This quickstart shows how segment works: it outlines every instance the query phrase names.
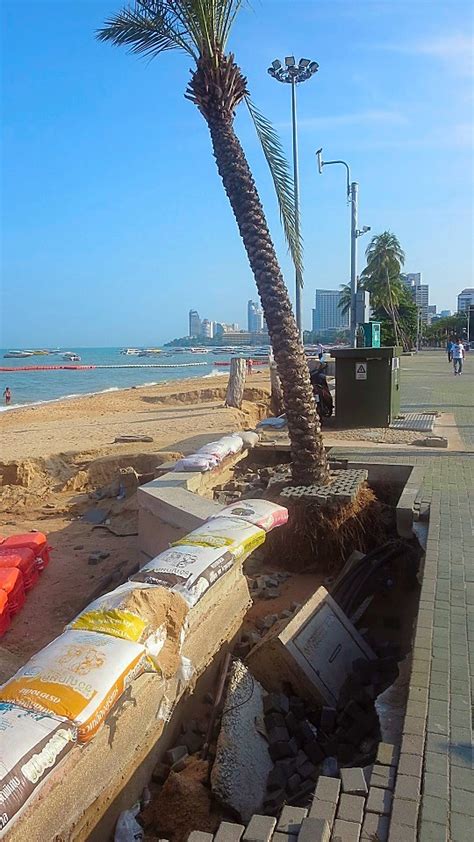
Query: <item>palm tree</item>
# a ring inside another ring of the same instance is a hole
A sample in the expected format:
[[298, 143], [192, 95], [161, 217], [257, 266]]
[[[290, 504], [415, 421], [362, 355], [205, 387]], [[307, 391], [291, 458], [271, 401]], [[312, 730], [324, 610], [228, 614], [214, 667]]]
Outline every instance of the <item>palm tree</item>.
[[208, 125], [214, 157], [246, 250], [264, 312], [281, 381], [292, 449], [293, 480], [297, 485], [328, 481], [328, 469], [305, 356], [287, 292], [256, 186], [243, 150], [234, 130], [235, 109], [245, 100], [251, 112], [268, 162], [271, 166], [286, 235], [292, 244], [292, 255], [297, 266], [301, 258], [294, 228], [294, 215], [286, 213], [292, 192], [291, 180], [286, 179], [279, 144], [268, 123], [249, 101], [246, 79], [231, 54], [226, 52], [229, 34], [244, 0], [135, 0], [134, 6], [125, 8], [106, 21], [97, 34], [99, 40], [127, 47], [133, 53], [154, 57], [167, 50], [178, 49], [194, 62], [185, 96], [196, 105]]
[[[346, 315], [350, 310], [352, 301], [351, 284], [347, 283], [348, 284], [340, 284], [340, 296], [338, 304], [342, 315]], [[358, 278], [357, 285], [357, 291], [358, 291], [364, 288], [362, 283]]]
[[397, 316], [397, 308], [402, 298], [403, 285], [400, 277], [401, 269], [405, 260], [405, 255], [396, 236], [388, 231], [374, 236], [366, 249], [367, 266], [362, 273], [361, 280], [364, 287], [370, 292], [372, 308], [377, 309], [383, 309], [392, 320], [393, 328], [396, 344], [401, 344], [401, 334]]

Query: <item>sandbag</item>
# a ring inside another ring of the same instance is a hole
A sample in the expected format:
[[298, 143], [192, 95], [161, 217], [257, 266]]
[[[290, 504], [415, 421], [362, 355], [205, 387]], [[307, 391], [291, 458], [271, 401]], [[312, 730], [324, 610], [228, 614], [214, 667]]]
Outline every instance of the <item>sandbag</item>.
[[172, 593], [168, 589], [157, 587], [144, 583], [127, 582], [114, 590], [101, 596], [89, 605], [68, 625], [68, 629], [79, 629], [101, 633], [143, 644], [154, 668], [166, 678], [170, 678], [178, 671], [183, 630], [189, 608], [183, 598], [177, 593]]
[[143, 645], [102, 634], [68, 629], [45, 648], [41, 650], [7, 682], [0, 689], [0, 701], [13, 703], [25, 708], [69, 719], [77, 726], [79, 742], [86, 742], [92, 738], [113, 706], [130, 683], [147, 668], [147, 657]]
[[222, 517], [220, 514], [204, 523], [195, 530], [172, 544], [174, 547], [182, 545], [221, 548], [227, 548], [238, 560], [244, 560], [252, 552], [265, 541], [265, 532], [257, 526], [237, 518]]
[[25, 592], [23, 578], [22, 574], [18, 568], [4, 568], [0, 567], [0, 589], [7, 594], [9, 611], [11, 618], [20, 611], [25, 602]]
[[161, 586], [181, 595], [189, 606], [193, 607], [208, 589], [232, 567], [236, 562], [235, 556], [224, 548], [216, 548], [205, 546], [195, 546], [183, 545], [168, 549], [149, 562], [136, 574], [132, 577], [132, 581], [152, 584]]
[[214, 456], [219, 462], [228, 456], [240, 452], [243, 447], [243, 440], [239, 434], [231, 434], [233, 435], [225, 436], [218, 440], [204, 445], [197, 451], [197, 455], [204, 455]]
[[276, 527], [283, 525], [288, 522], [288, 510], [284, 507], [270, 501], [262, 499], [245, 499], [229, 505], [224, 508], [216, 515], [210, 517], [209, 522], [214, 520], [218, 517], [225, 517], [235, 519], [239, 519], [255, 525], [269, 532]]
[[6, 592], [0, 589], [0, 638], [4, 635], [10, 626], [11, 623], [9, 606], [8, 601], [8, 596]]
[[178, 460], [173, 469], [174, 472], [206, 472], [215, 468], [218, 464], [218, 459], [211, 455], [206, 455], [195, 454]]
[[38, 789], [52, 770], [56, 768], [76, 743], [77, 730], [72, 723], [40, 713], [28, 711], [8, 703], [0, 703], [0, 838], [13, 818], [17, 816], [33, 793]]
[[23, 579], [25, 591], [29, 591], [37, 582], [39, 578], [39, 572], [37, 560], [40, 557], [36, 557], [33, 549], [25, 547], [8, 547], [3, 544], [0, 548], [0, 568], [16, 568], [21, 572]]
[[239, 433], [239, 435], [242, 439], [243, 443], [246, 448], [254, 448], [259, 441], [259, 435], [254, 431], [244, 431]]

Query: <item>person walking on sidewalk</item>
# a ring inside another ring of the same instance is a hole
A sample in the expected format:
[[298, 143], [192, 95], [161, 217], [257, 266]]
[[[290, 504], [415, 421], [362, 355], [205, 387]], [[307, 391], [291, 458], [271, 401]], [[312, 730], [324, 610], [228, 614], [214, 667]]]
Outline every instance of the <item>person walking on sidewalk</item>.
[[448, 359], [448, 363], [451, 363], [452, 361], [453, 350], [454, 346], [454, 342], [452, 338], [451, 338], [449, 339], [448, 339], [446, 348]]
[[453, 363], [454, 375], [462, 374], [464, 354], [464, 345], [460, 339], [456, 339], [453, 347], [452, 354]]

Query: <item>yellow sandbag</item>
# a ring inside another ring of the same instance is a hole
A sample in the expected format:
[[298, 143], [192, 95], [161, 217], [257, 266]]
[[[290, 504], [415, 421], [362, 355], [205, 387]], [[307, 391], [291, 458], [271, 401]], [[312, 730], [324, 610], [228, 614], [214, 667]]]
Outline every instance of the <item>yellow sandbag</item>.
[[178, 669], [181, 646], [188, 607], [183, 598], [178, 594], [167, 589], [144, 583], [140, 584], [132, 581], [124, 584], [109, 593], [102, 595], [88, 606], [69, 624], [68, 628], [98, 632], [143, 644], [153, 666], [167, 678], [172, 677]]
[[143, 645], [103, 634], [83, 631], [67, 630], [45, 648], [41, 650], [5, 684], [0, 689], [0, 701], [10, 702], [27, 709], [40, 711], [69, 719], [77, 726], [79, 742], [86, 742], [92, 738], [113, 706], [130, 683], [144, 671], [147, 665], [147, 657]]
[[203, 524], [194, 531], [175, 542], [171, 546], [198, 546], [220, 548], [226, 548], [238, 560], [243, 560], [260, 545], [264, 543], [266, 536], [265, 531], [255, 525], [243, 520], [217, 516]]

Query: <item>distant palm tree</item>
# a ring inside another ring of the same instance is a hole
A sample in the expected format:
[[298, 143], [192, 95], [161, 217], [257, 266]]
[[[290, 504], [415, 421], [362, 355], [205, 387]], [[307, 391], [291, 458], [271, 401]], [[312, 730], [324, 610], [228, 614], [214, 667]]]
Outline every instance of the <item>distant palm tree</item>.
[[281, 381], [292, 449], [293, 479], [297, 485], [328, 481], [328, 468], [305, 357], [286, 288], [256, 186], [243, 150], [234, 130], [234, 117], [237, 106], [245, 101], [251, 113], [274, 179], [284, 228], [296, 267], [301, 265], [301, 250], [294, 223], [293, 186], [279, 142], [270, 125], [249, 100], [246, 80], [231, 53], [225, 53], [230, 31], [244, 0], [138, 0], [111, 17], [97, 33], [99, 40], [128, 47], [132, 53], [155, 57], [162, 52], [173, 49], [181, 50], [195, 64], [185, 96], [196, 105], [208, 125], [214, 156], [244, 244], [262, 304]]
[[[338, 305], [341, 311], [341, 315], [346, 315], [350, 311], [351, 307], [352, 299], [351, 284], [350, 283], [346, 284], [340, 284], [340, 296], [339, 300]], [[357, 291], [358, 291], [364, 288], [360, 280], [358, 278], [357, 287]]]
[[403, 291], [403, 285], [400, 275], [405, 259], [405, 255], [396, 236], [388, 231], [373, 237], [366, 250], [367, 265], [361, 276], [361, 281], [365, 289], [370, 292], [371, 300], [371, 306], [375, 309], [383, 309], [392, 321], [396, 344], [402, 344], [402, 337], [398, 321], [397, 310]]

